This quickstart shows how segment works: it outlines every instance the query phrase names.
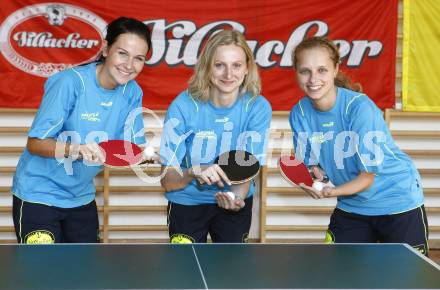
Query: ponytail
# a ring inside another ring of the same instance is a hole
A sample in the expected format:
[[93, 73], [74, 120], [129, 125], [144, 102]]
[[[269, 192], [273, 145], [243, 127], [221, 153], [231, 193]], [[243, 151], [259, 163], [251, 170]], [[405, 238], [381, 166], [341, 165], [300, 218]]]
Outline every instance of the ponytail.
[[334, 80], [335, 85], [339, 87], [350, 89], [350, 90], [358, 92], [362, 92], [362, 85], [358, 82], [354, 83], [348, 76], [340, 71], [339, 70]]

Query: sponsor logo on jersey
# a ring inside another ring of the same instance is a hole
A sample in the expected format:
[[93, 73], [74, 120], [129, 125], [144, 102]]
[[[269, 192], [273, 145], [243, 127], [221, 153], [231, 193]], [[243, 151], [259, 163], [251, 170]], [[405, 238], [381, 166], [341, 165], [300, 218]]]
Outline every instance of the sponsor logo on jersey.
[[323, 123], [322, 126], [325, 127], [333, 127], [334, 126], [334, 122], [325, 122], [327, 123]]
[[200, 131], [195, 134], [196, 139], [197, 138], [206, 139], [216, 139], [216, 135], [214, 131], [210, 130], [206, 131]]
[[99, 122], [101, 121], [99, 117], [99, 112], [94, 113], [90, 113], [86, 112], [81, 114], [81, 119], [84, 120], [92, 122]]
[[227, 117], [222, 117], [224, 118], [219, 118], [214, 121], [217, 123], [225, 123], [229, 121], [229, 118]]
[[100, 105], [106, 107], [111, 107], [113, 105], [112, 101], [108, 101], [110, 102], [101, 102]]

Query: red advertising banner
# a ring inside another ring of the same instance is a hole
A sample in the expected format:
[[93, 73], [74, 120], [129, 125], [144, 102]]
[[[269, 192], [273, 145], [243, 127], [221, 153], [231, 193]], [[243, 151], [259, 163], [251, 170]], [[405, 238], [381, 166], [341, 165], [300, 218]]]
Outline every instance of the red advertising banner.
[[121, 1], [117, 0], [95, 1], [75, 0], [49, 3], [41, 0], [3, 0], [0, 16], [0, 107], [19, 108], [37, 108], [43, 93], [43, 85], [47, 77], [60, 70], [96, 59], [99, 54], [107, 23], [120, 16], [134, 17], [144, 22], [152, 29], [153, 43], [145, 68], [137, 80], [144, 92], [144, 106], [151, 109], [165, 109], [179, 92], [185, 89], [198, 55], [206, 39], [218, 30], [234, 28], [243, 32], [254, 53], [263, 82], [263, 94], [271, 103], [274, 110], [289, 110], [303, 95], [295, 83], [290, 51], [306, 36], [328, 36], [339, 46], [342, 58], [341, 68], [355, 81], [361, 82], [366, 93], [382, 108], [393, 107], [395, 102], [395, 64], [397, 21], [397, 0], [331, 0], [244, 0], [204, 1], [188, 0], [184, 1], [170, 0], [155, 1], [145, 0]]

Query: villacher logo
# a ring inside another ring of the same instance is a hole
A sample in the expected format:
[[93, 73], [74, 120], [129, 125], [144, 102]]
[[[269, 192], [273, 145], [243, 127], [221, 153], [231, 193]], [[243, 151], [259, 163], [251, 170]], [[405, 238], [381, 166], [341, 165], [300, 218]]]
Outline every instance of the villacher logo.
[[101, 50], [103, 42], [103, 36], [107, 23], [97, 15], [83, 8], [63, 3], [42, 3], [21, 8], [7, 17], [0, 27], [0, 50], [3, 55], [13, 66], [30, 74], [42, 77], [47, 77], [57, 72], [76, 65], [96, 60]]

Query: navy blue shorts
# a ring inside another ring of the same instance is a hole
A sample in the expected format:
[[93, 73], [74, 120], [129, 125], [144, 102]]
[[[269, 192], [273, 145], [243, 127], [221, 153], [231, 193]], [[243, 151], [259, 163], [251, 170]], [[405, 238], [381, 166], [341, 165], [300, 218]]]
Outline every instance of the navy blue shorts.
[[83, 206], [72, 208], [62, 208], [36, 203], [32, 203], [24, 201], [13, 195], [13, 218], [17, 241], [24, 244], [39, 244], [62, 243], [95, 243], [99, 242], [99, 224], [96, 205], [95, 201]]
[[249, 197], [245, 199], [245, 206], [240, 210], [236, 212], [223, 209], [217, 206], [217, 204], [185, 205], [169, 202], [168, 205], [168, 222], [170, 241], [172, 243], [206, 243], [208, 232], [213, 242], [220, 243], [243, 243], [247, 241], [252, 218], [252, 209], [253, 197]]
[[331, 217], [326, 237], [326, 243], [374, 243], [378, 242], [387, 243], [406, 243], [416, 249], [422, 254], [427, 255], [429, 250], [428, 243], [428, 225], [424, 205], [406, 212], [391, 215], [369, 216], [362, 215], [346, 212], [336, 208]]

